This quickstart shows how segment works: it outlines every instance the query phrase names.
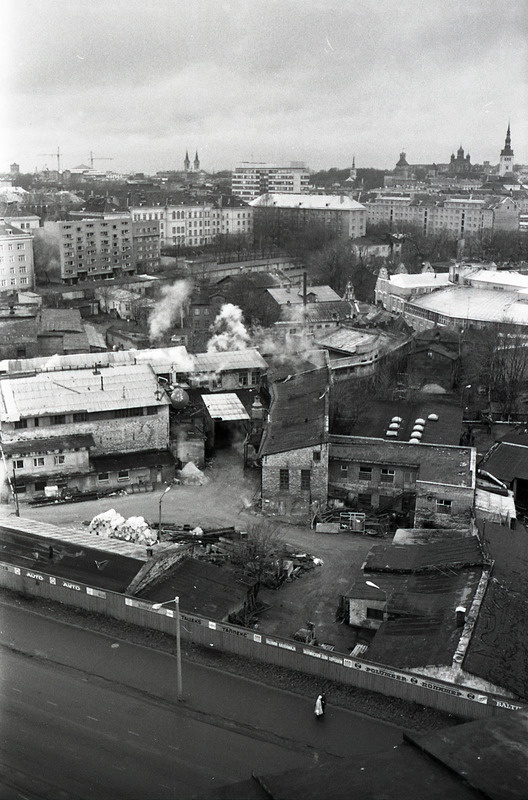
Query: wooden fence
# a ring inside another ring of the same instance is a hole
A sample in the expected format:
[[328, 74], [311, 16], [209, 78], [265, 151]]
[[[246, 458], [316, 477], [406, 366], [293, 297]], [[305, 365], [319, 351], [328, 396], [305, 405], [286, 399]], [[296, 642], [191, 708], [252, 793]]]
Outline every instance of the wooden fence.
[[[477, 719], [499, 715], [528, 707], [507, 698], [435, 679], [430, 679], [416, 673], [393, 669], [382, 665], [248, 629], [181, 612], [180, 616], [182, 640], [293, 670], [315, 675], [322, 680], [329, 680], [417, 703], [468, 719]], [[166, 607], [154, 611], [152, 602], [109, 591], [94, 588], [84, 584], [17, 566], [0, 562], [0, 586], [28, 595], [48, 599], [175, 636], [174, 610]]]

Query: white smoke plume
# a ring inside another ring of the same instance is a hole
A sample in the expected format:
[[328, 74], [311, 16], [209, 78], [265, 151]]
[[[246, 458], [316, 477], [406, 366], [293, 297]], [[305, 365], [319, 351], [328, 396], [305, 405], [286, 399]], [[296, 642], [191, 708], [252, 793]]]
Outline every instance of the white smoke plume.
[[207, 345], [207, 352], [222, 352], [236, 350], [244, 350], [250, 346], [250, 336], [244, 324], [242, 310], [237, 306], [230, 303], [222, 305], [222, 306], [212, 326], [212, 330], [213, 334]]
[[182, 309], [189, 298], [192, 290], [192, 283], [187, 280], [179, 280], [170, 286], [163, 287], [161, 291], [162, 297], [160, 301], [155, 306], [149, 318], [149, 336], [151, 341], [159, 340], [170, 328], [174, 323], [181, 313]]
[[289, 334], [285, 328], [264, 328], [260, 326], [256, 326], [252, 329], [251, 346], [256, 348], [267, 361], [275, 366], [287, 363], [297, 363], [301, 365], [305, 360], [308, 354], [318, 349], [311, 337], [303, 331], [297, 334]]

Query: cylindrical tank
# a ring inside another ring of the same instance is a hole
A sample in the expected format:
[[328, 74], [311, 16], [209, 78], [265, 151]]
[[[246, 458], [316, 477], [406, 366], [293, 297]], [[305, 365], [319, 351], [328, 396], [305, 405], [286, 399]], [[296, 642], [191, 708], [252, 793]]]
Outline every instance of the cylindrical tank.
[[180, 387], [176, 387], [171, 393], [170, 398], [172, 407], [178, 410], [182, 409], [188, 405], [189, 401], [189, 396], [185, 390]]

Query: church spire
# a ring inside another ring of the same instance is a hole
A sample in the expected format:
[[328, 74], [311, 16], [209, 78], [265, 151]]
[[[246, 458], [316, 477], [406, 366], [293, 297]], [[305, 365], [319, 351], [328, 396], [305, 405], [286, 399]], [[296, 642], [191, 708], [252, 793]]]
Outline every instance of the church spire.
[[513, 163], [514, 153], [511, 144], [511, 138], [510, 123], [509, 121], [506, 135], [504, 148], [501, 150], [499, 164], [499, 175], [503, 176], [507, 173], [513, 172]]
[[184, 168], [186, 172], [188, 172], [190, 168], [190, 161], [188, 153], [188, 151], [186, 151], [186, 153], [184, 161]]

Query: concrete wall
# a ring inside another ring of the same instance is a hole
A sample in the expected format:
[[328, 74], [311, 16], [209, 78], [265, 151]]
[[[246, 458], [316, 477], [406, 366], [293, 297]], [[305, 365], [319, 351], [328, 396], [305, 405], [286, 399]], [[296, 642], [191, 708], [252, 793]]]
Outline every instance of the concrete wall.
[[[474, 489], [448, 485], [434, 484], [418, 481], [417, 486], [414, 527], [423, 527], [427, 525], [444, 528], [464, 528], [469, 527], [471, 520], [471, 511], [474, 499]], [[451, 500], [451, 508], [450, 513], [439, 513], [437, 500]]]

